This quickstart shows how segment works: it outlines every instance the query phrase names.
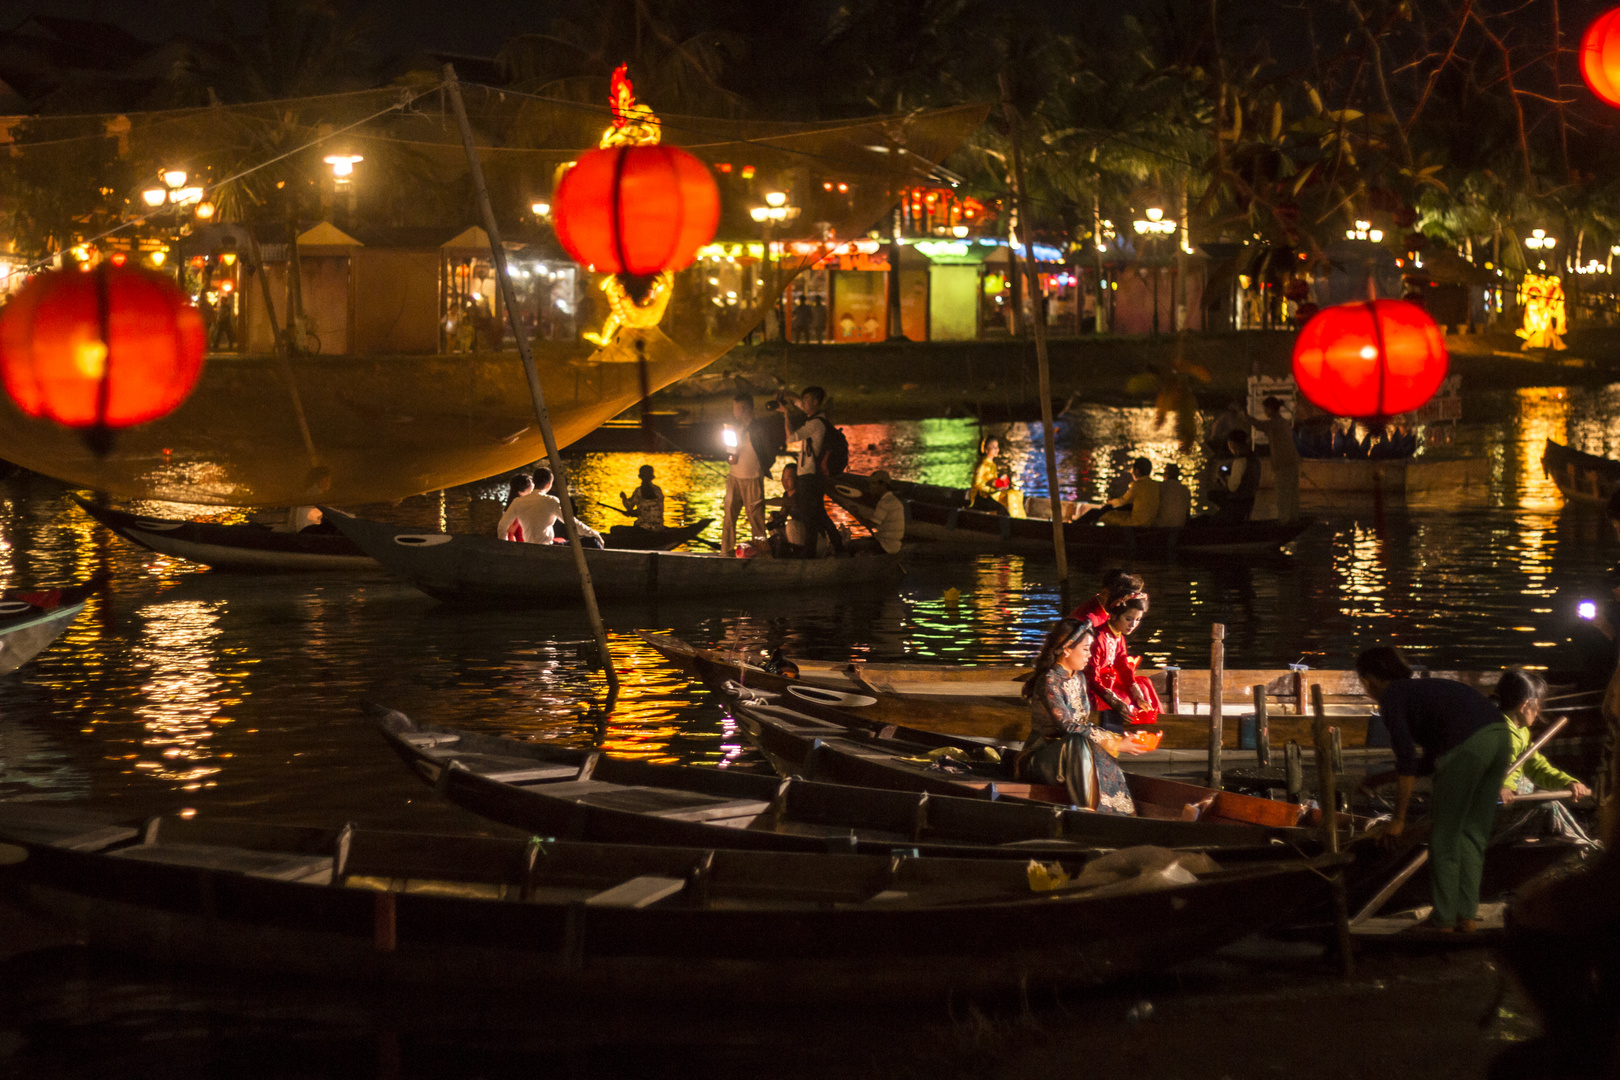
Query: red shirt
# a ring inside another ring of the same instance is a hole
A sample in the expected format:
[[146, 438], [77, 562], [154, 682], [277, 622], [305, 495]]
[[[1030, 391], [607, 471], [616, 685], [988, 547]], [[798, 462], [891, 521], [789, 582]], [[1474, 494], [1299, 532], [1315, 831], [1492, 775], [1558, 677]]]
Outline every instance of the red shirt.
[[1068, 617], [1072, 619], [1089, 621], [1094, 629], [1099, 628], [1109, 621], [1109, 616], [1100, 599], [1094, 596], [1088, 603], [1076, 608]]

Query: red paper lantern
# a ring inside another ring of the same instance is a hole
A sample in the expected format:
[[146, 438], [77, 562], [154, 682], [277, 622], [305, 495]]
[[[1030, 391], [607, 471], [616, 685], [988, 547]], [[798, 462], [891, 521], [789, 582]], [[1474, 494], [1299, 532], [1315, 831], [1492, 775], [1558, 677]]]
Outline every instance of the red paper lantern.
[[704, 163], [674, 146], [617, 146], [588, 152], [562, 177], [553, 200], [553, 217], [557, 238], [574, 258], [600, 272], [642, 277], [683, 268], [692, 262], [698, 249], [710, 241], [718, 224], [720, 207], [718, 188]]
[[1620, 107], [1620, 7], [1599, 16], [1588, 28], [1582, 38], [1579, 49], [1579, 63], [1584, 80], [1595, 95], [1609, 106]]
[[84, 430], [93, 447], [103, 451], [111, 430], [154, 420], [174, 410], [190, 393], [201, 375], [206, 335], [200, 315], [172, 280], [154, 272], [102, 263], [93, 272], [53, 271], [31, 278], [0, 317], [0, 380], [22, 412]]
[[1294, 348], [1292, 367], [1296, 384], [1307, 399], [1333, 415], [1362, 418], [1382, 418], [1418, 409], [1435, 394], [1448, 371], [1448, 357], [1441, 330], [1421, 308], [1405, 301], [1379, 300], [1334, 306], [1314, 316], [1301, 331]]

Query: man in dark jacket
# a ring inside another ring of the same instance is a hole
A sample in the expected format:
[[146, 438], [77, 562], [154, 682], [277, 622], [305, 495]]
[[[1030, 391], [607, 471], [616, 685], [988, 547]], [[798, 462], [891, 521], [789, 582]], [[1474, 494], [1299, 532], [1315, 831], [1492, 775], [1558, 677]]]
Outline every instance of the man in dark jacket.
[[1220, 466], [1215, 485], [1209, 493], [1210, 500], [1218, 510], [1209, 520], [1209, 524], [1228, 525], [1239, 524], [1249, 521], [1260, 479], [1261, 466], [1246, 431], [1232, 431], [1226, 442], [1233, 458]]

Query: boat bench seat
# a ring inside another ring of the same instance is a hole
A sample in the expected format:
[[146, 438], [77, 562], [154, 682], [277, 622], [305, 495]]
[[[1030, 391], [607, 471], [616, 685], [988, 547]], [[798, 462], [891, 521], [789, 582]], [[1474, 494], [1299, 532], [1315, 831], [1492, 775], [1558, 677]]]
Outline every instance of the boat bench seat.
[[401, 741], [422, 751], [427, 751], [437, 747], [452, 745], [460, 742], [462, 737], [458, 734], [425, 732], [404, 733], [397, 736]]
[[9, 840], [38, 843], [75, 851], [98, 851], [111, 845], [132, 839], [139, 835], [139, 830], [119, 823], [108, 815], [90, 811], [61, 810], [28, 803], [0, 804], [0, 835]]
[[324, 876], [329, 878], [333, 867], [333, 857], [254, 850], [214, 845], [153, 843], [126, 848], [109, 853], [111, 857], [176, 866], [187, 866], [210, 870], [237, 872], [256, 877], [287, 881], [301, 881]]
[[647, 907], [683, 890], [686, 884], [685, 879], [658, 875], [642, 875], [586, 898], [584, 904], [591, 906], [628, 908], [637, 909]]
[[444, 751], [430, 750], [425, 755], [446, 762], [453, 760], [475, 775], [502, 782], [513, 783], [526, 781], [530, 782], [576, 776], [580, 770], [577, 764], [556, 763], [520, 756], [508, 756], [480, 753], [457, 753], [453, 749]]
[[701, 821], [757, 815], [770, 807], [767, 800], [730, 798], [668, 788], [620, 785], [593, 780], [556, 783], [547, 785], [545, 793], [597, 808], [649, 815], [672, 820]]

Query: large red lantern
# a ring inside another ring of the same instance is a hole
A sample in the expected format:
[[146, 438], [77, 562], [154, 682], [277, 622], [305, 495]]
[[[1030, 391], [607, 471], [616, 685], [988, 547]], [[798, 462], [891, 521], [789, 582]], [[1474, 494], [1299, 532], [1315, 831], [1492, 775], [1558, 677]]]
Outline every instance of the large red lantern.
[[1449, 362], [1442, 332], [1430, 316], [1415, 304], [1391, 299], [1334, 306], [1314, 316], [1303, 328], [1295, 344], [1292, 366], [1296, 384], [1308, 400], [1334, 415], [1369, 419], [1383, 418], [1418, 409], [1433, 396], [1446, 376]]
[[1591, 90], [1601, 100], [1612, 107], [1620, 107], [1620, 8], [1615, 8], [1600, 16], [1588, 28], [1582, 38], [1579, 49], [1579, 62], [1583, 78]]
[[173, 411], [190, 393], [201, 375], [206, 335], [200, 315], [173, 281], [154, 272], [102, 263], [94, 271], [56, 270], [31, 278], [0, 317], [0, 382], [23, 412], [82, 430], [93, 449], [104, 453], [113, 430], [153, 420]]
[[719, 191], [705, 164], [678, 148], [660, 145], [636, 145], [594, 150], [584, 153], [558, 184], [552, 206], [557, 237], [575, 259], [601, 272], [640, 278], [685, 268], [712, 237], [719, 221]]

